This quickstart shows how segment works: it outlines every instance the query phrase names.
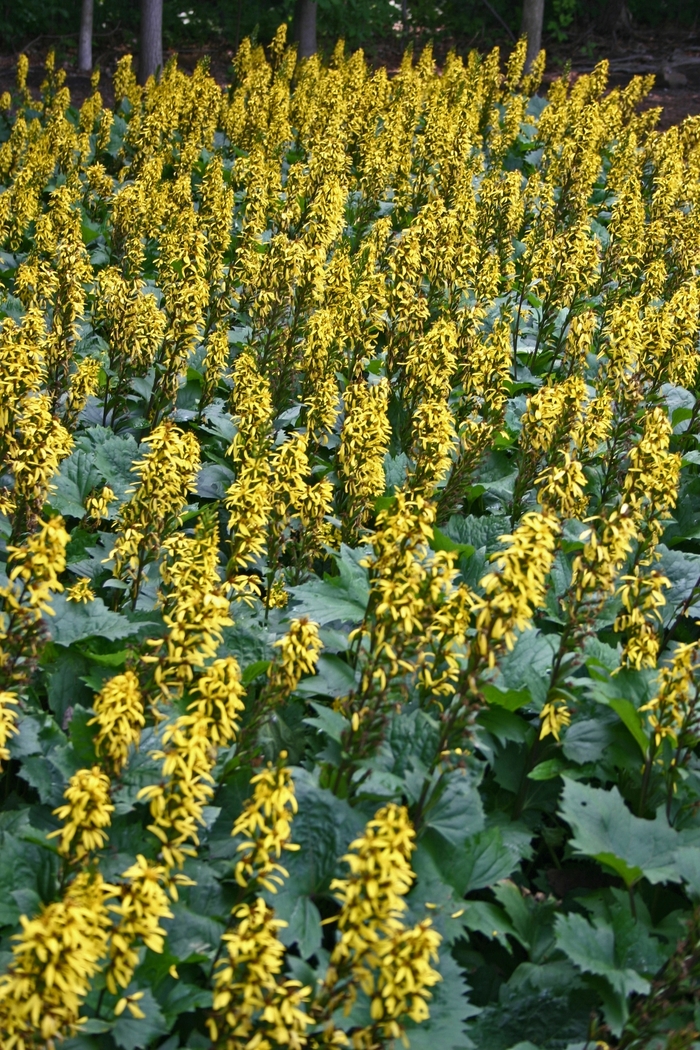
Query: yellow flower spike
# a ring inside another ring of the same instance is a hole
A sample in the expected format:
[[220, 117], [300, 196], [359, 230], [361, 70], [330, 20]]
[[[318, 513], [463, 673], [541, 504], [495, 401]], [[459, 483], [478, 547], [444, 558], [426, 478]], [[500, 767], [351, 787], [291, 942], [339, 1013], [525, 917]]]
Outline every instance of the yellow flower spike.
[[73, 586], [67, 589], [66, 596], [67, 600], [77, 603], [88, 603], [94, 600], [95, 594], [91, 586], [91, 579], [82, 576]]
[[74, 420], [86, 406], [88, 398], [96, 393], [98, 389], [101, 364], [99, 360], [88, 357], [81, 361], [76, 372], [71, 377], [67, 405], [67, 415], [69, 419]]
[[104, 685], [93, 701], [95, 717], [89, 721], [88, 725], [98, 724], [99, 728], [95, 738], [95, 747], [98, 755], [104, 755], [116, 774], [120, 773], [126, 763], [131, 746], [138, 748], [142, 729], [145, 725], [145, 715], [143, 699], [138, 679], [134, 671], [127, 671], [109, 679]]
[[83, 871], [71, 882], [60, 899], [44, 906], [38, 915], [31, 919], [21, 915], [21, 931], [14, 937], [13, 956], [6, 973], [0, 976], [0, 1030], [7, 1046], [29, 1047], [34, 1045], [38, 1033], [45, 1042], [75, 1034], [79, 1026], [81, 1009], [108, 948], [110, 921], [105, 902], [114, 893], [114, 888], [102, 880], [101, 875]]
[[[137, 947], [139, 940], [155, 953], [162, 953], [164, 947], [165, 931], [159, 924], [161, 918], [172, 918], [167, 895], [162, 885], [168, 877], [167, 867], [160, 865], [154, 865], [139, 853], [135, 863], [123, 873], [122, 878], [126, 880], [119, 889], [117, 903], [109, 903], [109, 910], [118, 917], [110, 942], [109, 962], [105, 974], [107, 989], [115, 995], [118, 988], [126, 989], [130, 983], [139, 959]], [[134, 999], [140, 999], [144, 993], [135, 993]]]
[[179, 531], [163, 543], [164, 559], [161, 564], [163, 618], [168, 628], [164, 654], [147, 658], [147, 662], [159, 662], [156, 679], [164, 695], [179, 694], [185, 683], [192, 682], [196, 670], [203, 668], [208, 659], [215, 657], [223, 638], [222, 629], [233, 624], [230, 614], [230, 602], [219, 572], [219, 530], [215, 518], [210, 515], [200, 518], [193, 538]]
[[[216, 762], [218, 748], [232, 743], [238, 734], [240, 713], [243, 709], [244, 688], [240, 680], [240, 667], [233, 656], [216, 660], [200, 674], [192, 689], [193, 699], [185, 711], [162, 730], [162, 750], [151, 752], [151, 756], [162, 763], [163, 782], [140, 789], [139, 799], [148, 801], [153, 822], [148, 828], [162, 843], [162, 855], [168, 870], [182, 866], [187, 857], [195, 856], [199, 840], [198, 829], [204, 825], [204, 809], [214, 793], [212, 770]], [[168, 638], [168, 654], [160, 678], [161, 688], [165, 687], [171, 677], [167, 663], [174, 654], [173, 667], [175, 680], [183, 667], [187, 670], [204, 662], [201, 649], [212, 644], [207, 630], [212, 627], [212, 621], [201, 616], [191, 639], [199, 642], [200, 648], [193, 645], [189, 654], [183, 642], [174, 648], [173, 631], [187, 625], [183, 614], [179, 620], [173, 619], [173, 630]], [[212, 600], [210, 612], [218, 618], [215, 622], [218, 631], [222, 622], [217, 610], [217, 602]], [[187, 599], [185, 613], [197, 604]], [[186, 571], [181, 578], [183, 585], [190, 577]]]
[[496, 647], [500, 645], [510, 650], [515, 644], [516, 632], [526, 629], [534, 613], [544, 602], [548, 575], [553, 563], [561, 527], [557, 518], [550, 513], [530, 512], [524, 515], [513, 535], [500, 537], [508, 545], [505, 550], [491, 556], [500, 571], [487, 574], [480, 582], [486, 593], [486, 597], [477, 614], [479, 652], [486, 657], [490, 667], [495, 665]]
[[91, 520], [98, 524], [109, 514], [109, 505], [117, 499], [116, 495], [110, 487], [105, 484], [99, 494], [94, 494], [87, 497], [85, 505], [88, 516]]
[[41, 523], [39, 530], [27, 539], [21, 547], [7, 545], [8, 558], [9, 580], [11, 585], [20, 580], [23, 587], [25, 600], [38, 621], [42, 613], [53, 614], [50, 602], [53, 593], [60, 593], [64, 589], [58, 578], [65, 568], [66, 563], [65, 550], [70, 538], [63, 525], [63, 518], [55, 517]]
[[587, 479], [580, 462], [566, 450], [558, 463], [549, 465], [535, 480], [539, 502], [544, 509], [554, 513], [562, 519], [583, 519], [589, 502], [585, 492], [587, 485]]
[[656, 668], [660, 641], [657, 630], [662, 621], [661, 610], [667, 602], [662, 591], [671, 587], [670, 581], [662, 574], [653, 570], [643, 577], [638, 567], [634, 574], [622, 577], [617, 592], [624, 610], [616, 617], [613, 628], [617, 633], [626, 632], [627, 636], [622, 653], [621, 667], [632, 667], [638, 670], [644, 667]]
[[273, 644], [279, 651], [279, 657], [272, 661], [268, 670], [269, 691], [273, 695], [287, 696], [295, 690], [303, 675], [314, 674], [323, 645], [319, 637], [317, 624], [305, 618], [292, 620], [286, 635]]
[[7, 746], [11, 737], [18, 733], [17, 722], [18, 713], [15, 709], [18, 705], [18, 699], [15, 694], [4, 689], [0, 694], [0, 763], [10, 761], [10, 752]]
[[570, 724], [571, 719], [571, 715], [562, 699], [556, 699], [545, 704], [540, 714], [540, 718], [542, 723], [540, 734], [540, 740], [551, 734], [559, 742], [561, 730]]
[[390, 429], [387, 415], [389, 391], [386, 379], [374, 386], [361, 382], [349, 384], [343, 397], [345, 413], [338, 456], [339, 472], [350, 503], [348, 514], [350, 519], [355, 519], [358, 525], [362, 524], [370, 504], [378, 496], [383, 495], [385, 487], [384, 458], [389, 445]]
[[522, 428], [520, 442], [522, 450], [540, 455], [545, 454], [560, 443], [561, 438], [583, 423], [585, 406], [588, 399], [586, 385], [582, 377], [574, 376], [564, 381], [542, 386], [539, 391], [528, 399], [526, 411], [522, 418]]
[[652, 549], [658, 542], [663, 531], [663, 521], [676, 506], [681, 462], [681, 454], [669, 452], [669, 445], [672, 434], [672, 428], [665, 410], [659, 407], [654, 407], [645, 412], [643, 433], [639, 443], [630, 450], [630, 465], [624, 481], [622, 496], [629, 506], [629, 511], [640, 527], [643, 523], [649, 538], [649, 545]]
[[679, 734], [683, 727], [691, 698], [694, 692], [698, 664], [700, 660], [700, 642], [677, 644], [670, 662], [660, 668], [657, 680], [656, 694], [651, 701], [639, 708], [640, 712], [646, 713], [653, 738], [657, 748], [664, 737], [668, 737], [676, 747]]
[[283, 580], [275, 580], [270, 590], [268, 604], [270, 608], [284, 608], [288, 605], [289, 595], [285, 588]]
[[109, 556], [115, 559], [115, 574], [132, 581], [132, 586], [137, 590], [140, 583], [143, 563], [157, 551], [167, 531], [172, 528], [185, 505], [200, 466], [200, 450], [196, 437], [191, 433], [186, 433], [169, 421], [157, 426], [148, 437], [148, 452], [131, 467], [139, 479], [130, 500], [122, 505], [117, 516], [117, 530], [115, 544]]
[[453, 414], [446, 400], [436, 401], [426, 399], [417, 407], [413, 419], [413, 457], [416, 464], [410, 480], [411, 488], [416, 491], [422, 491], [426, 496], [430, 496], [434, 490], [445, 478], [450, 468], [457, 449], [457, 434]]
[[[300, 847], [290, 842], [292, 819], [298, 808], [290, 770], [282, 765], [274, 766], [269, 762], [267, 768], [252, 778], [253, 796], [246, 801], [243, 811], [234, 824], [231, 835], [244, 838], [237, 851], [243, 854], [236, 864], [234, 874], [239, 885], [246, 887], [256, 880], [270, 892], [275, 894], [288, 872], [278, 861], [283, 850], [296, 851]], [[281, 751], [279, 760], [282, 764], [288, 755]]]
[[380, 809], [366, 827], [364, 835], [352, 843], [349, 852], [343, 859], [350, 868], [349, 878], [334, 880], [330, 885], [342, 905], [337, 920], [340, 937], [333, 951], [327, 982], [332, 988], [340, 970], [349, 968], [354, 979], [371, 999], [370, 1010], [372, 1018], [384, 1037], [398, 1038], [404, 1033], [399, 1020], [406, 1015], [415, 1021], [428, 1018], [429, 988], [442, 979], [430, 963], [438, 958], [437, 949], [442, 939], [427, 919], [413, 927], [405, 927], [401, 917], [407, 909], [405, 898], [415, 878], [409, 863], [415, 836], [405, 808], [392, 804]]
[[233, 926], [222, 938], [223, 953], [216, 966], [214, 974], [213, 1016], [206, 1020], [211, 1039], [219, 1040], [224, 1032], [229, 1032], [232, 1038], [252, 1036], [254, 1046], [272, 1045], [267, 1037], [279, 1044], [301, 1049], [306, 1044], [305, 1033], [312, 1020], [303, 1007], [310, 997], [311, 989], [294, 980], [280, 979], [285, 951], [277, 932], [286, 926], [285, 922], [276, 918], [263, 899], [258, 896], [252, 905], [242, 904], [232, 912]]
[[253, 561], [265, 550], [265, 532], [272, 504], [269, 457], [271, 449], [272, 427], [272, 405], [269, 382], [259, 371], [253, 353], [243, 352], [236, 359], [233, 371], [234, 386], [231, 405], [238, 430], [228, 451], [237, 478], [226, 492], [224, 503], [229, 513], [228, 527], [232, 534], [232, 560], [239, 569]]
[[111, 814], [115, 811], [110, 799], [110, 779], [97, 765], [89, 769], [82, 769], [72, 776], [64, 793], [66, 803], [53, 811], [64, 824], [63, 828], [50, 833], [47, 838], [61, 837], [57, 851], [66, 857], [73, 856], [78, 862], [95, 851], [103, 848], [107, 840], [107, 829], [111, 823]]

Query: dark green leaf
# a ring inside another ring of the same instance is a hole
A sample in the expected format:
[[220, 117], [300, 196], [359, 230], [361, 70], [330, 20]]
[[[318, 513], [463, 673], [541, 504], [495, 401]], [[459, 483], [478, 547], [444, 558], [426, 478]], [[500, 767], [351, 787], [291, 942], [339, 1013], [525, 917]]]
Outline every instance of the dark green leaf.
[[616, 788], [606, 791], [566, 779], [559, 813], [571, 826], [575, 833], [571, 843], [578, 852], [592, 857], [612, 868], [630, 885], [639, 880], [643, 875], [653, 883], [680, 879], [674, 863], [674, 851], [680, 844], [677, 832], [672, 829], [660, 814], [654, 821], [640, 819], [630, 812]]
[[101, 598], [97, 597], [87, 603], [69, 601], [64, 593], [54, 596], [52, 607], [55, 615], [46, 619], [55, 643], [66, 647], [77, 641], [98, 636], [112, 641], [139, 634], [140, 624], [131, 622], [126, 617], [107, 608]]

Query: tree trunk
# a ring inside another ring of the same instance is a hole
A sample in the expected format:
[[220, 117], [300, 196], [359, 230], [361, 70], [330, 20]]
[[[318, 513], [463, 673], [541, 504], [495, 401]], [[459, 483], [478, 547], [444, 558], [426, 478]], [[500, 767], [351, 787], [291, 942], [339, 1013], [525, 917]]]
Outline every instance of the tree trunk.
[[78, 70], [82, 72], [91, 72], [93, 63], [92, 54], [93, 16], [93, 6], [94, 0], [82, 0], [81, 16], [78, 47]]
[[317, 20], [317, 0], [297, 0], [296, 17], [296, 35], [298, 43], [298, 58], [308, 58], [317, 52], [317, 34], [316, 30]]
[[521, 33], [527, 37], [527, 49], [525, 71], [529, 72], [532, 63], [541, 49], [544, 9], [544, 0], [523, 0], [523, 7]]
[[141, 0], [140, 48], [139, 53], [139, 81], [142, 85], [163, 66], [162, 33], [162, 22], [163, 0]]
[[598, 20], [599, 29], [604, 32], [614, 32], [623, 16], [625, 7], [625, 0], [608, 0]]

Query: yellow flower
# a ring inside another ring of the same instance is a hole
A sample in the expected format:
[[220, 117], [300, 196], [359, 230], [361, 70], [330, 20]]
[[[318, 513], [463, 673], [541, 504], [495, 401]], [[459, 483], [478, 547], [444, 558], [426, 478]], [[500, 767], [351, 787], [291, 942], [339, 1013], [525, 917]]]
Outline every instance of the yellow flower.
[[242, 685], [240, 667], [234, 656], [216, 659], [198, 678], [193, 693], [199, 696], [188, 705], [188, 710], [194, 718], [206, 719], [209, 725], [208, 736], [213, 746], [227, 746], [236, 739], [241, 714], [245, 707], [243, 700], [246, 688]]
[[85, 504], [86, 510], [89, 518], [98, 524], [109, 515], [109, 505], [116, 500], [116, 496], [111, 487], [104, 485], [100, 493], [96, 493], [87, 497]]
[[623, 486], [622, 498], [628, 503], [632, 514], [648, 536], [648, 543], [653, 548], [661, 537], [664, 519], [670, 517], [670, 511], [676, 506], [681, 460], [679, 453], [669, 453], [669, 444], [672, 434], [672, 428], [665, 411], [658, 406], [646, 411], [644, 418], [644, 430], [640, 441], [630, 450], [630, 464]]
[[101, 366], [100, 360], [86, 356], [80, 363], [76, 372], [71, 376], [67, 407], [67, 417], [73, 421], [85, 407], [89, 396], [95, 395], [98, 389]]
[[229, 514], [228, 527], [232, 534], [232, 561], [238, 569], [252, 563], [265, 552], [267, 529], [271, 508], [271, 489], [268, 475], [269, 467], [266, 459], [241, 465], [236, 479], [227, 490], [224, 502]]
[[49, 838], [60, 836], [58, 852], [67, 857], [73, 855], [78, 862], [92, 852], [103, 848], [107, 840], [106, 828], [110, 826], [114, 806], [110, 802], [110, 782], [108, 776], [96, 765], [89, 769], [82, 769], [72, 776], [64, 793], [66, 803], [53, 811], [64, 824], [63, 828], [49, 834]]
[[559, 742], [561, 729], [568, 726], [571, 720], [571, 715], [566, 705], [566, 701], [560, 697], [555, 697], [544, 705], [540, 713], [540, 717], [542, 724], [539, 738], [543, 739], [550, 734]]
[[272, 513], [278, 520], [278, 528], [283, 528], [294, 514], [298, 514], [307, 490], [306, 479], [310, 472], [310, 466], [307, 453], [308, 435], [297, 432], [293, 432], [288, 439], [273, 451], [270, 462]]
[[10, 752], [7, 746], [11, 737], [17, 734], [17, 712], [15, 708], [18, 704], [18, 699], [14, 693], [4, 690], [0, 694], [0, 763], [10, 761]]
[[398, 1022], [403, 1015], [418, 1023], [429, 1019], [428, 1000], [430, 996], [428, 989], [443, 979], [438, 971], [431, 966], [431, 962], [438, 962], [438, 949], [442, 939], [439, 933], [433, 929], [431, 919], [426, 919], [414, 926], [398, 931], [382, 940], [373, 950], [376, 960], [377, 973], [370, 986], [368, 981], [364, 989], [371, 997], [370, 1014], [374, 1022], [381, 1022], [380, 1030], [387, 1038], [401, 1038], [402, 1030]]
[[[298, 850], [299, 846], [290, 843], [292, 818], [298, 809], [290, 770], [281, 765], [274, 766], [269, 762], [267, 768], [252, 778], [250, 783], [254, 790], [253, 796], [246, 801], [243, 811], [234, 824], [231, 836], [242, 836], [243, 840], [237, 848], [242, 855], [235, 866], [235, 879], [243, 888], [256, 881], [271, 893], [276, 893], [288, 871], [278, 862], [283, 850]], [[286, 752], [281, 752], [280, 763], [286, 759]]]
[[145, 992], [137, 992], [130, 995], [120, 998], [114, 1008], [114, 1014], [118, 1017], [128, 1008], [131, 1016], [137, 1019], [144, 1019], [146, 1015], [144, 1013], [137, 1004], [139, 1000], [143, 998]]
[[273, 660], [268, 669], [269, 694], [279, 694], [285, 697], [295, 690], [303, 675], [310, 675], [315, 673], [319, 655], [323, 645], [319, 637], [317, 624], [305, 618], [291, 620], [287, 634], [274, 643], [274, 647], [280, 650], [279, 656]]
[[455, 353], [457, 345], [457, 334], [453, 321], [441, 318], [430, 329], [424, 337], [411, 345], [406, 355], [404, 366], [406, 378], [406, 387], [405, 396], [409, 404], [419, 401], [438, 401], [447, 397], [451, 389], [451, 380], [456, 370], [457, 359]]
[[629, 666], [638, 670], [645, 667], [653, 669], [656, 665], [660, 642], [656, 628], [662, 621], [661, 609], [665, 606], [666, 600], [662, 590], [671, 586], [670, 581], [661, 573], [654, 571], [645, 576], [641, 576], [638, 568], [633, 575], [622, 576], [617, 592], [624, 610], [616, 617], [613, 628], [617, 633], [628, 632], [622, 655], [621, 666]]
[[612, 511], [607, 518], [586, 519], [587, 527], [579, 538], [584, 542], [583, 551], [575, 557], [572, 566], [572, 590], [576, 604], [599, 594], [602, 599], [614, 591], [616, 578], [629, 553], [637, 530], [635, 521], [627, 504], [620, 509]]
[[67, 589], [66, 596], [68, 601], [79, 603], [88, 603], [94, 600], [95, 594], [91, 587], [91, 580], [86, 577], [81, 577], [73, 586]]
[[[108, 904], [108, 909], [118, 917], [118, 921], [110, 936], [109, 964], [105, 974], [105, 980], [108, 990], [115, 995], [119, 988], [128, 988], [139, 960], [137, 946], [140, 941], [152, 952], [163, 953], [166, 931], [158, 924], [162, 918], [172, 918], [168, 898], [161, 884], [166, 880], [168, 873], [165, 867], [150, 863], [143, 855], [138, 854], [135, 863], [121, 875], [126, 881], [118, 890], [118, 902]], [[125, 1000], [122, 1009], [129, 1004]]]
[[285, 608], [288, 603], [289, 595], [285, 588], [283, 580], [275, 580], [272, 585], [268, 599], [268, 606], [271, 608]]
[[[455, 587], [454, 581], [457, 574], [455, 553], [430, 550], [429, 543], [433, 536], [436, 508], [424, 496], [401, 489], [390, 507], [377, 514], [377, 530], [373, 537], [373, 556], [362, 563], [369, 569], [371, 586], [370, 599], [364, 621], [358, 632], [368, 653], [356, 695], [351, 695], [351, 704], [364, 722], [363, 731], [369, 729], [371, 710], [381, 723], [385, 717], [382, 698], [392, 678], [416, 674], [422, 687], [435, 696], [453, 694], [460, 665], [455, 653], [463, 648], [475, 598], [465, 586]], [[366, 710], [365, 697], [375, 698]]]
[[457, 437], [454, 418], [446, 400], [438, 401], [425, 400], [417, 407], [412, 421], [413, 455], [416, 464], [410, 480], [411, 489], [423, 491], [428, 497], [444, 479], [452, 464], [452, 458], [457, 446]]
[[289, 1046], [291, 1050], [300, 1050], [307, 1045], [306, 1028], [313, 1022], [302, 1006], [310, 997], [311, 989], [294, 980], [278, 980], [283, 967], [284, 949], [277, 932], [288, 924], [276, 918], [263, 899], [258, 897], [252, 905], [243, 904], [234, 909], [235, 926], [221, 938], [225, 953], [217, 964], [214, 976], [213, 1015], [207, 1022], [213, 1044], [232, 1050], [242, 1046], [255, 1047]]
[[407, 909], [405, 898], [415, 878], [408, 859], [415, 848], [415, 835], [405, 807], [390, 804], [377, 811], [375, 817], [367, 823], [364, 835], [351, 843], [350, 852], [342, 858], [350, 868], [349, 878], [332, 880], [331, 887], [342, 905], [337, 922], [341, 935], [331, 958], [336, 965], [344, 958], [351, 957], [356, 965], [383, 934], [401, 929], [401, 917]]
[[690, 702], [696, 694], [697, 669], [700, 658], [700, 645], [696, 642], [677, 645], [675, 649], [671, 661], [660, 668], [657, 681], [657, 691], [653, 699], [639, 708], [640, 712], [648, 712], [649, 723], [655, 743], [657, 747], [665, 737], [669, 737], [675, 747], [678, 742], [678, 737], [684, 725], [686, 717], [690, 710]]
[[26, 87], [26, 82], [29, 69], [29, 61], [27, 56], [23, 53], [18, 57], [16, 75], [16, 79], [17, 87], [21, 90]]
[[144, 658], [149, 662], [159, 661], [154, 677], [167, 697], [173, 688], [177, 693], [193, 678], [195, 670], [203, 667], [208, 659], [214, 657], [223, 640], [222, 629], [233, 624], [230, 614], [230, 603], [219, 575], [219, 530], [213, 514], [202, 514], [193, 537], [178, 532], [163, 543], [164, 559], [161, 564], [163, 617], [168, 629], [165, 642], [166, 650], [162, 655]]
[[70, 538], [64, 527], [62, 518], [56, 516], [41, 524], [39, 530], [27, 539], [21, 547], [8, 545], [8, 575], [10, 583], [21, 582], [23, 590], [19, 596], [20, 601], [26, 600], [27, 604], [34, 610], [38, 619], [41, 613], [53, 614], [50, 603], [52, 593], [63, 591], [63, 586], [58, 579], [66, 566], [65, 550]]
[[232, 743], [238, 732], [238, 714], [243, 708], [239, 666], [233, 656], [216, 660], [200, 677], [192, 693], [200, 695], [190, 703], [185, 714], [180, 715], [162, 730], [162, 750], [151, 752], [151, 756], [162, 763], [162, 782], [142, 788], [137, 797], [148, 801], [153, 822], [148, 828], [162, 843], [162, 855], [168, 870], [182, 866], [186, 857], [195, 855], [199, 840], [198, 829], [205, 824], [203, 813], [213, 794], [213, 780], [211, 772], [216, 762], [218, 747]]
[[500, 571], [487, 574], [480, 582], [486, 593], [486, 597], [478, 612], [476, 646], [481, 658], [487, 658], [489, 666], [495, 665], [495, 651], [493, 643], [512, 649], [516, 639], [515, 631], [524, 631], [531, 621], [535, 611], [544, 604], [548, 575], [553, 564], [560, 528], [559, 520], [550, 513], [531, 512], [524, 515], [518, 527], [511, 536], [501, 536], [501, 541], [509, 543], [505, 550], [492, 556]]
[[[95, 320], [109, 335], [111, 363], [118, 367], [117, 392], [121, 393], [133, 376], [143, 375], [152, 364], [162, 341], [166, 323], [166, 319], [153, 294], [147, 293], [147, 286], [142, 279], [127, 280], [117, 267], [107, 267], [98, 274]], [[92, 186], [103, 196], [112, 197], [111, 178], [93, 166], [88, 173]], [[118, 236], [120, 221], [119, 195], [113, 211], [116, 232]]]
[[205, 377], [202, 393], [199, 404], [200, 412], [209, 405], [215, 395], [218, 384], [223, 377], [229, 360], [230, 352], [227, 329], [223, 325], [209, 336], [206, 354], [202, 364]]
[[563, 442], [568, 442], [572, 429], [583, 420], [583, 408], [587, 400], [587, 392], [584, 380], [578, 376], [574, 376], [562, 382], [543, 385], [539, 391], [528, 399], [526, 411], [522, 418], [521, 447], [536, 454], [545, 454]]
[[341, 439], [338, 453], [339, 473], [349, 500], [348, 516], [361, 526], [371, 501], [385, 493], [384, 457], [388, 449], [391, 432], [387, 414], [389, 389], [385, 379], [378, 384], [373, 386], [360, 382], [350, 384], [344, 394], [345, 416], [341, 432]]
[[538, 499], [543, 508], [547, 508], [563, 519], [582, 518], [585, 514], [588, 501], [585, 492], [587, 480], [579, 460], [567, 450], [559, 463], [550, 465], [535, 479]]
[[405, 807], [391, 804], [380, 809], [366, 827], [364, 835], [351, 844], [350, 851], [343, 859], [350, 868], [350, 877], [333, 881], [331, 885], [342, 906], [337, 920], [340, 937], [332, 953], [326, 984], [331, 991], [341, 974], [348, 971], [369, 997], [374, 1034], [393, 1039], [404, 1035], [400, 1019], [406, 1015], [417, 1022], [429, 1017], [427, 1002], [430, 996], [429, 988], [441, 980], [440, 975], [430, 964], [437, 959], [441, 938], [428, 918], [410, 928], [404, 925], [402, 917], [407, 909], [405, 898], [415, 877], [408, 860], [415, 847], [415, 835]]
[[62, 899], [45, 906], [35, 918], [20, 917], [22, 931], [14, 937], [13, 958], [6, 973], [0, 977], [0, 1030], [3, 1034], [3, 1045], [14, 1050], [32, 1050], [40, 1039], [43, 1045], [51, 1045], [55, 1040], [75, 1033], [80, 1021], [80, 1010], [107, 950], [110, 922], [105, 902], [114, 890], [99, 876], [82, 871], [68, 887]]
[[224, 502], [229, 514], [228, 527], [232, 534], [232, 561], [238, 569], [252, 562], [265, 551], [267, 526], [272, 504], [269, 457], [271, 448], [271, 432], [272, 406], [269, 382], [259, 371], [252, 353], [244, 352], [237, 357], [234, 368], [234, 385], [232, 404], [237, 432], [227, 454], [231, 456], [236, 478], [227, 491]]
[[138, 748], [142, 729], [145, 724], [144, 706], [138, 679], [134, 671], [128, 671], [110, 678], [104, 685], [93, 701], [95, 717], [89, 721], [88, 725], [98, 724], [99, 728], [95, 738], [95, 748], [98, 755], [104, 754], [115, 773], [119, 773], [126, 763], [131, 746]]
[[148, 437], [148, 452], [131, 467], [138, 477], [138, 484], [129, 501], [122, 505], [117, 516], [117, 532], [114, 548], [110, 554], [115, 560], [115, 573], [133, 580], [133, 587], [137, 593], [145, 563], [154, 557], [167, 533], [177, 524], [178, 518], [186, 503], [200, 465], [200, 451], [196, 437], [190, 433], [185, 433], [172, 423], [164, 422], [154, 429]]

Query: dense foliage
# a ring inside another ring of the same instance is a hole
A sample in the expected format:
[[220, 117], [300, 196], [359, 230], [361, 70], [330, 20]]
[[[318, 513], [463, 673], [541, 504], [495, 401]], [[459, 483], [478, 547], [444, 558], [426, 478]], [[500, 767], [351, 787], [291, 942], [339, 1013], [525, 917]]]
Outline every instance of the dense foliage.
[[452, 57], [438, 76], [429, 51], [390, 80], [357, 55], [297, 63], [280, 30], [268, 55], [244, 41], [230, 90], [221, 91], [202, 65], [190, 78], [171, 64], [142, 90], [125, 58], [115, 74], [116, 111], [105, 110], [97, 86], [78, 112], [50, 60], [40, 99], [30, 96], [21, 59], [16, 97], [3, 96], [0, 159], [1, 604], [0, 1023], [3, 1048], [164, 1048], [385, 1047], [405, 1036], [412, 1046], [489, 1050], [693, 1045], [700, 956], [700, 781], [698, 759], [700, 408], [697, 385], [700, 290], [700, 118], [659, 135], [656, 111], [636, 113], [648, 82], [606, 93], [606, 68], [536, 96], [545, 56], [524, 77], [522, 44], [499, 73], [499, 55]]

